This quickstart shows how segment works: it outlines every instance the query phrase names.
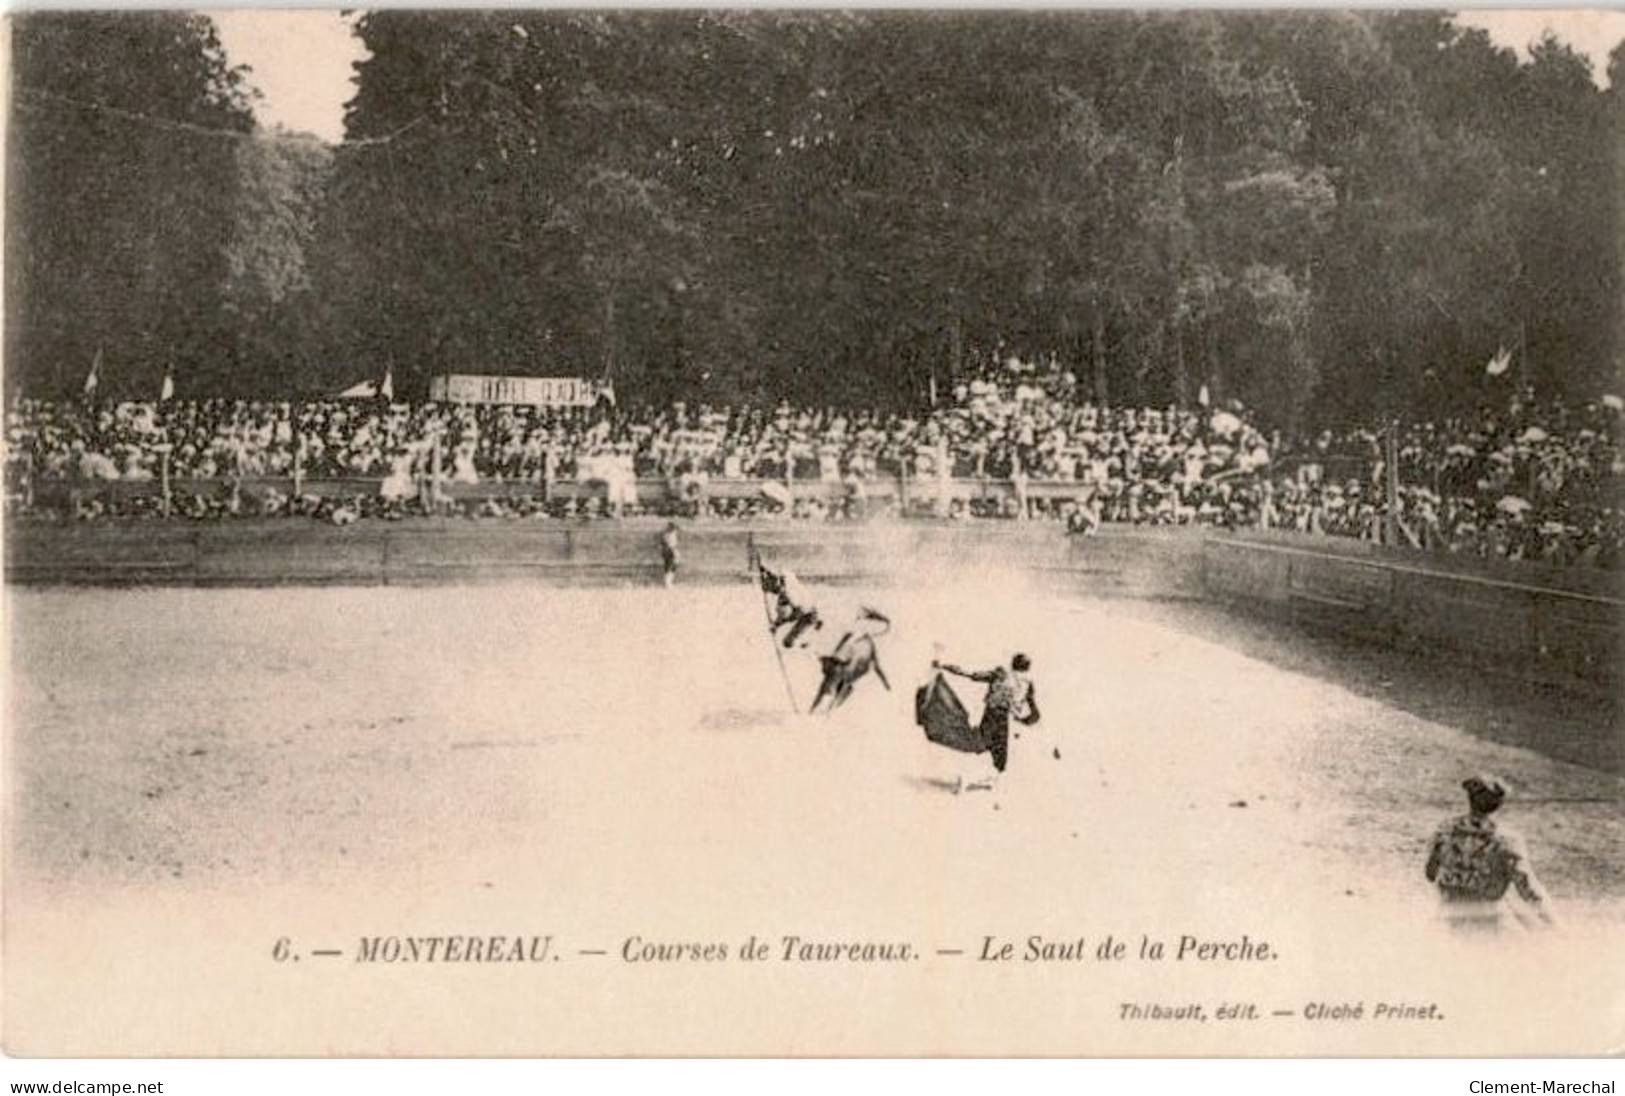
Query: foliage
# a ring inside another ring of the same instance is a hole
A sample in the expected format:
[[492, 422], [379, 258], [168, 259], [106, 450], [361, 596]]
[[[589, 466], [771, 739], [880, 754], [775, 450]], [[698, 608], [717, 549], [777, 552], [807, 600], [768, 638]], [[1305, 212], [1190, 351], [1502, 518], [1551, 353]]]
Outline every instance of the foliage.
[[[285, 138], [214, 144], [121, 128], [95, 116], [19, 115], [22, 226], [7, 239], [26, 379], [60, 388], [76, 379], [100, 340], [141, 361], [189, 353], [204, 382], [223, 388], [337, 388], [391, 368], [403, 394], [445, 371], [609, 375], [628, 398], [821, 399], [912, 406], [975, 362], [1011, 354], [1064, 360], [1087, 389], [1108, 400], [1190, 401], [1199, 385], [1265, 410], [1276, 422], [1366, 418], [1477, 398], [1486, 360], [1503, 344], [1518, 356], [1520, 377], [1553, 391], [1614, 386], [1620, 366], [1621, 91], [1598, 90], [1582, 57], [1549, 39], [1525, 62], [1439, 13], [1284, 13], [380, 11], [355, 25], [368, 50], [347, 115], [348, 140], [331, 152]], [[19, 83], [244, 131], [246, 98], [200, 16], [26, 16], [19, 20]], [[188, 58], [187, 79], [130, 59], [164, 41]], [[73, 64], [48, 77], [47, 57]]]
[[218, 367], [229, 336], [220, 316], [235, 195], [235, 139], [253, 126], [244, 72], [229, 65], [208, 18], [180, 13], [33, 13], [13, 19], [14, 112], [9, 144], [6, 234], [7, 359], [9, 387], [60, 395], [78, 390], [98, 349], [103, 350], [105, 391], [154, 393], [167, 363], [204, 375]]

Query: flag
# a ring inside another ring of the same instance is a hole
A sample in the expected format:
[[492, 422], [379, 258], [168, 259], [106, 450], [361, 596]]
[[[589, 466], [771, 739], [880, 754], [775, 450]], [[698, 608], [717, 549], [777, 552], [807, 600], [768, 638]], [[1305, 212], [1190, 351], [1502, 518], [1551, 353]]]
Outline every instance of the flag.
[[379, 388], [379, 394], [383, 399], [392, 401], [394, 396], [392, 367], [388, 367]]
[[93, 396], [99, 387], [99, 372], [102, 364], [103, 352], [99, 345], [84, 384], [83, 392], [84, 396], [89, 397]]
[[168, 401], [174, 397], [174, 385], [172, 373], [172, 365], [167, 366], [162, 380], [160, 396], [160, 402]]
[[1511, 354], [1503, 345], [1498, 351], [1487, 363], [1485, 369], [1486, 373], [1491, 376], [1499, 376], [1505, 373], [1510, 366]]
[[335, 398], [344, 399], [376, 399], [379, 394], [379, 387], [377, 381], [367, 380], [358, 383], [338, 393]]
[[1198, 397], [1198, 402], [1201, 406], [1206, 407], [1210, 405], [1210, 394], [1207, 384], [1202, 384], [1199, 390]]
[[[758, 572], [760, 586], [764, 593], [777, 596], [784, 596], [802, 605], [811, 604], [792, 572], [777, 572], [766, 566], [758, 550], [753, 543], [750, 547], [752, 565]], [[793, 595], [800, 595], [799, 599]]]

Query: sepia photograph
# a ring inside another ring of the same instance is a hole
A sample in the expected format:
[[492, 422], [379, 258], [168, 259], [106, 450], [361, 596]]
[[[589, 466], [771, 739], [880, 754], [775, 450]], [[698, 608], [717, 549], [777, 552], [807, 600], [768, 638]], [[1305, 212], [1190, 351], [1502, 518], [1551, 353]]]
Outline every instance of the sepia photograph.
[[[1585, 1058], [1625, 1055], [1625, 13], [1596, 11], [753, 9], [20, 11], [7, 19], [3, 311], [5, 657], [0, 1042], [12, 1057]], [[1612, 1092], [1582, 1061], [1553, 1092]]]

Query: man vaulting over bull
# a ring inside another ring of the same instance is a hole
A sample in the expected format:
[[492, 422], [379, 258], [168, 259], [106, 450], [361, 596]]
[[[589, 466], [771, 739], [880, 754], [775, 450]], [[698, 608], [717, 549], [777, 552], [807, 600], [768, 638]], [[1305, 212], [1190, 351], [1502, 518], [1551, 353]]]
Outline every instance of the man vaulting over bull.
[[877, 639], [888, 632], [892, 623], [886, 615], [867, 605], [859, 605], [855, 612], [843, 613], [819, 606], [807, 588], [791, 570], [776, 571], [767, 567], [753, 551], [753, 561], [759, 572], [762, 591], [774, 599], [768, 615], [769, 631], [776, 645], [786, 650], [809, 648], [818, 658], [821, 671], [820, 686], [808, 712], [816, 712], [823, 704], [827, 714], [848, 701], [858, 681], [872, 671], [889, 692], [891, 687], [880, 662]]

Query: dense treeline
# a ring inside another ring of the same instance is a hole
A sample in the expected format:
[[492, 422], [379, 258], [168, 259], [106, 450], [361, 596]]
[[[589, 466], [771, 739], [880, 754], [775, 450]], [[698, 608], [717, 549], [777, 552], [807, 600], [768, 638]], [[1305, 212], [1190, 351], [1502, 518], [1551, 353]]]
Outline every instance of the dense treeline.
[[58, 396], [79, 391], [93, 359], [102, 354], [102, 393], [154, 395], [167, 368], [190, 392], [259, 394], [286, 391], [290, 384], [327, 384], [325, 313], [311, 307], [315, 220], [332, 160], [332, 150], [313, 137], [255, 131], [249, 73], [229, 61], [207, 16], [179, 13], [30, 13], [13, 19], [13, 111], [8, 150], [6, 241], [6, 373], [8, 390]]
[[[914, 403], [976, 359], [997, 352], [1063, 359], [1089, 390], [1110, 401], [1191, 400], [1200, 385], [1259, 407], [1280, 423], [1370, 416], [1471, 398], [1497, 348], [1513, 350], [1517, 374], [1547, 391], [1612, 389], [1621, 365], [1621, 90], [1599, 91], [1584, 57], [1549, 39], [1525, 62], [1438, 14], [537, 12], [395, 13], [365, 14], [356, 26], [369, 51], [347, 117], [348, 141], [333, 153], [286, 140], [213, 140], [182, 131], [134, 131], [95, 114], [19, 110], [12, 168], [23, 228], [7, 229], [10, 371], [30, 385], [71, 389], [98, 344], [143, 379], [171, 357], [194, 391], [333, 388], [392, 368], [401, 394], [441, 371], [611, 375], [624, 395]], [[18, 83], [115, 106], [247, 131], [245, 95], [200, 16], [36, 16], [18, 20]], [[184, 90], [107, 46], [65, 74], [50, 68], [75, 34], [151, 39], [205, 61]], [[158, 231], [157, 196], [190, 214], [181, 237]], [[132, 274], [125, 255], [164, 258]]]
[[[205, 370], [218, 360], [232, 195], [221, 183], [233, 169], [234, 140], [202, 138], [184, 125], [246, 134], [254, 125], [242, 76], [228, 65], [209, 20], [191, 15], [120, 13], [89, 18], [42, 14], [17, 17], [13, 23], [14, 114], [9, 138], [6, 229], [7, 373], [12, 382], [57, 393], [77, 385], [100, 345], [139, 381], [154, 390], [168, 357]], [[140, 112], [170, 121], [171, 127], [131, 123], [125, 112]]]

